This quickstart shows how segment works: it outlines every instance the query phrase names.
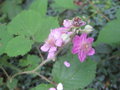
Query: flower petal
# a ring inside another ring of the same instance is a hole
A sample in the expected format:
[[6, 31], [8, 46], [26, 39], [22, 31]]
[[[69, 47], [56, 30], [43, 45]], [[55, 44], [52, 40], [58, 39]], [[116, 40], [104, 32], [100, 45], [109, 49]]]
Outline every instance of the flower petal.
[[77, 54], [79, 52], [79, 48], [78, 47], [74, 47], [73, 45], [72, 52], [73, 54]]
[[66, 27], [71, 27], [72, 25], [72, 20], [69, 20], [67, 19], [63, 21], [63, 26]]
[[77, 43], [80, 41], [80, 36], [76, 35], [73, 39], [72, 41], [74, 43], [72, 44]]
[[63, 42], [63, 40], [61, 39], [57, 39], [55, 43], [56, 46], [61, 47]]
[[40, 49], [45, 52], [47, 52], [49, 50], [50, 46], [48, 44], [44, 44], [43, 47], [42, 45]]
[[92, 47], [88, 53], [89, 57], [90, 56], [95, 54], [95, 49], [93, 48]]
[[89, 37], [87, 40], [88, 43], [93, 43], [94, 39], [95, 38]]
[[49, 52], [47, 58], [48, 59], [53, 59], [55, 56], [55, 52]]
[[80, 41], [82, 42], [86, 42], [87, 37], [87, 33], [82, 33], [80, 37]]
[[80, 61], [81, 62], [85, 61], [87, 55], [85, 55], [87, 54], [82, 51], [81, 50], [78, 54], [78, 57]]
[[49, 51], [49, 52], [53, 52], [57, 51], [57, 47], [51, 47]]

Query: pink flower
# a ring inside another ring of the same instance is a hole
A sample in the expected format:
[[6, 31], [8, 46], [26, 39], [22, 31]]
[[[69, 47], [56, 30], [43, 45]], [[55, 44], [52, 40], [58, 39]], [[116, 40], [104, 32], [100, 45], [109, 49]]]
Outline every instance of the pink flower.
[[92, 44], [94, 39], [91, 37], [87, 38], [87, 34], [85, 33], [84, 33], [80, 36], [76, 35], [73, 39], [73, 44], [72, 53], [74, 54], [78, 54], [78, 57], [81, 62], [83, 62], [86, 58], [88, 56], [94, 55], [95, 53], [95, 51], [93, 47], [92, 49]]
[[70, 67], [71, 65], [68, 61], [64, 61], [64, 65], [67, 67]]
[[48, 37], [48, 38], [45, 42], [45, 43], [41, 48], [42, 51], [47, 52], [48, 52], [48, 54], [47, 59], [51, 59], [55, 57], [55, 53], [57, 50], [57, 48], [62, 46], [65, 42], [65, 41], [62, 37], [63, 34], [68, 34], [69, 35], [72, 33], [68, 33], [67, 28], [63, 27], [59, 27], [61, 28], [57, 28], [52, 30], [51, 31]]
[[56, 90], [56, 88], [49, 88], [49, 90]]

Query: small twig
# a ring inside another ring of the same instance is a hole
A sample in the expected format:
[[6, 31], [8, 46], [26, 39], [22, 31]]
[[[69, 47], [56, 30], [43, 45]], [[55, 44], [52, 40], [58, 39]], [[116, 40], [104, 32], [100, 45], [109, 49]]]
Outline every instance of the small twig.
[[10, 77], [4, 68], [1, 66], [0, 68], [2, 69], [8, 79], [8, 81]]
[[49, 79], [42, 75], [36, 72], [34, 73], [37, 75], [48, 82], [56, 86], [57, 84], [56, 83], [49, 80]]
[[38, 52], [40, 57], [42, 58], [42, 61], [44, 61], [44, 58], [40, 50], [39, 51], [39, 47], [36, 46]]

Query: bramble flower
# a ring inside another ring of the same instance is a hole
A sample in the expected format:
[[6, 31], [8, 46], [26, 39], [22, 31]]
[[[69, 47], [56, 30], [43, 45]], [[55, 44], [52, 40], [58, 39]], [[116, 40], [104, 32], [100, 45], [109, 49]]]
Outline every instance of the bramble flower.
[[[61, 28], [57, 28], [52, 30], [51, 31], [48, 37], [48, 38], [45, 42], [45, 43], [41, 48], [42, 51], [47, 52], [48, 52], [47, 60], [48, 59], [53, 59], [55, 56], [55, 52], [56, 52], [58, 47], [60, 47], [67, 42], [69, 41], [65, 39], [69, 39], [69, 35], [70, 36], [72, 32], [68, 32], [67, 29], [68, 28], [63, 27], [59, 27]], [[66, 35], [67, 38], [65, 38]], [[63, 36], [64, 34], [64, 38]]]
[[67, 67], [70, 67], [71, 65], [68, 61], [64, 61], [64, 65]]
[[91, 37], [87, 38], [87, 34], [86, 33], [82, 33], [81, 36], [76, 35], [73, 39], [72, 43], [73, 42], [72, 54], [73, 53], [74, 54], [78, 54], [78, 57], [81, 62], [82, 62], [87, 58], [85, 57], [90, 56], [96, 53], [95, 52], [94, 48], [92, 48], [92, 44], [94, 39]]
[[55, 53], [57, 52], [58, 48], [62, 47], [64, 44], [68, 43], [71, 39], [71, 37], [70, 37], [73, 33], [75, 29], [72, 28], [76, 28], [77, 26], [77, 28], [82, 26], [86, 24], [86, 23], [79, 18], [80, 17], [76, 17], [71, 20], [67, 20], [69, 19], [64, 20], [63, 25], [63, 27], [61, 27], [51, 30], [50, 34], [49, 34], [48, 38], [45, 42], [45, 43], [40, 49], [44, 52], [48, 52], [47, 60], [48, 59], [54, 59], [55, 57]]

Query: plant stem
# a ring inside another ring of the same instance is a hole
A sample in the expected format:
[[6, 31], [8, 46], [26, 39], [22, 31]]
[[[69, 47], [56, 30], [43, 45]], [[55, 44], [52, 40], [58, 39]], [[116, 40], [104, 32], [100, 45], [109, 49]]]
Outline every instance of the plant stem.
[[37, 75], [48, 82], [56, 86], [57, 84], [56, 83], [49, 80], [49, 79], [42, 75], [37, 72], [34, 73]]
[[0, 68], [2, 69], [6, 76], [9, 81], [9, 79], [10, 77], [4, 68], [1, 66]]

